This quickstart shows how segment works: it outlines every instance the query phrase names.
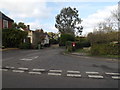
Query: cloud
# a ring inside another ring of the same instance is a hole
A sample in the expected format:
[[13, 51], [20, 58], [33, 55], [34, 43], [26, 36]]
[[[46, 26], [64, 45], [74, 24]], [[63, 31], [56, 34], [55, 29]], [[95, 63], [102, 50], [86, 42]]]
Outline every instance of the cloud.
[[54, 25], [50, 24], [51, 23], [46, 23], [44, 24], [38, 20], [37, 20], [33, 22], [29, 22], [25, 24], [27, 25], [30, 25], [30, 29], [34, 31], [34, 30], [38, 29], [42, 29], [41, 28], [46, 32], [53, 32], [57, 33], [58, 31], [59, 30], [55, 28]]
[[[42, 2], [39, 0], [0, 0], [0, 9], [2, 10], [3, 9], [9, 11], [9, 15], [13, 18], [19, 18], [17, 17], [24, 18], [29, 18], [27, 17], [32, 18], [39, 18], [37, 17], [45, 18], [49, 17], [50, 12], [49, 8], [47, 8], [45, 0], [42, 0]], [[47, 13], [48, 14], [45, 13], [46, 11]]]
[[[29, 24], [32, 30], [34, 30], [38, 28], [42, 28], [46, 31], [51, 31], [56, 32], [58, 31], [54, 26], [53, 18], [55, 17], [56, 13], [60, 13], [59, 12], [63, 7], [64, 5], [61, 6], [61, 3], [59, 3], [60, 1], [63, 2], [69, 1], [69, 2], [73, 1], [73, 2], [77, 1], [78, 2], [86, 2], [90, 1], [92, 2], [96, 1], [95, 2], [99, 1], [103, 2], [107, 0], [101, 0], [83, 0], [85, 1], [81, 0], [73, 0], [75, 1], [71, 0], [0, 0], [0, 10], [2, 10], [4, 14], [4, 12], [6, 12], [5, 14], [9, 16], [16, 21], [19, 22], [21, 21], [25, 23], [26, 25]], [[94, 26], [95, 28], [96, 23], [97, 23], [105, 19], [105, 18], [110, 16], [110, 11], [114, 9], [113, 8], [117, 7], [117, 5], [113, 6], [110, 6], [103, 9], [105, 10], [98, 10], [97, 12], [90, 15], [86, 18], [81, 19], [83, 20], [82, 24], [84, 27], [83, 34], [85, 34], [91, 31], [93, 31]], [[48, 8], [47, 3], [48, 2], [54, 2], [58, 3], [59, 6], [54, 7], [50, 6]], [[89, 8], [89, 3], [88, 5], [84, 4], [86, 5], [76, 5], [76, 7], [80, 9], [83, 8]], [[114, 2], [118, 0], [109, 0], [108, 2], [112, 1]], [[47, 22], [48, 19], [52, 20], [49, 22]], [[73, 8], [74, 6], [72, 2]], [[55, 10], [55, 14], [54, 12]]]
[[117, 10], [117, 5], [113, 5], [115, 6], [108, 6], [101, 10], [97, 10], [96, 13], [94, 13], [90, 15], [86, 18], [84, 18], [82, 24], [84, 28], [83, 30], [83, 34], [86, 34], [93, 31], [93, 30], [96, 26], [98, 23], [103, 21], [107, 18], [111, 16], [111, 11], [115, 10], [116, 8]]
[[49, 2], [51, 1], [52, 2], [118, 2], [118, 0], [45, 0]]

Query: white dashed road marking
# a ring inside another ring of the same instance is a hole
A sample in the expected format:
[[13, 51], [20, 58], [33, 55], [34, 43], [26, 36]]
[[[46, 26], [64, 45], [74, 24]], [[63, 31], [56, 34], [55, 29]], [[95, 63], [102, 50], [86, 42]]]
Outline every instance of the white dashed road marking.
[[53, 75], [60, 76], [62, 74], [58, 73], [48, 73], [48, 75]]
[[31, 69], [34, 71], [45, 71], [45, 69]]
[[[6, 66], [5, 67], [1, 67], [0, 70], [1, 71], [6, 71], [10, 70], [11, 71], [10, 69], [12, 69], [12, 72], [16, 72], [21, 73], [25, 72], [25, 70], [29, 70], [29, 68], [20, 67], [15, 70], [14, 68], [16, 67]], [[88, 74], [88, 77], [91, 78], [101, 79], [104, 78], [102, 75], [97, 75], [100, 73], [98, 72], [93, 72], [87, 71], [86, 74]], [[77, 71], [69, 70], [68, 69], [67, 74], [66, 76], [71, 77], [82, 77], [80, 73], [80, 71]], [[62, 70], [52, 69], [54, 70], [49, 70], [47, 74], [50, 75], [57, 76], [61, 76], [62, 74], [61, 75], [62, 71]], [[105, 72], [106, 75], [111, 75], [111, 78], [115, 80], [119, 80], [120, 79], [120, 75], [119, 77], [120, 73], [119, 72], [117, 73], [118, 72], [114, 73], [110, 72]], [[30, 74], [42, 74], [42, 70], [44, 73], [45, 69], [36, 69], [38, 68], [34, 69], [36, 68], [32, 69], [32, 71], [27, 72]], [[39, 58], [37, 56], [33, 58]]]
[[88, 74], [99, 74], [99, 72], [85, 72]]
[[113, 73], [105, 72], [105, 74], [110, 75], [120, 75], [120, 73]]
[[41, 74], [41, 72], [27, 72], [30, 74]]
[[28, 70], [28, 68], [24, 68], [21, 67], [17, 69], [24, 70]]
[[39, 57], [40, 56], [33, 56], [35, 57], [30, 57], [21, 59], [19, 60], [30, 61]]
[[31, 61], [33, 59], [22, 58], [24, 59], [20, 59], [20, 60], [27, 61]]
[[67, 76], [72, 77], [81, 77], [81, 75], [79, 74], [67, 74]]
[[72, 71], [68, 70], [67, 73], [80, 73], [80, 71]]
[[49, 72], [62, 72], [62, 70], [49, 70]]
[[120, 79], [120, 76], [112, 76], [113, 79]]
[[19, 70], [11, 70], [14, 72], [23, 73], [25, 71]]
[[93, 78], [101, 78], [102, 80], [103, 76], [99, 75], [88, 75], [88, 77]]
[[8, 69], [0, 69], [0, 71], [8, 71]]
[[5, 68], [10, 69], [14, 69], [15, 67], [6, 66]]

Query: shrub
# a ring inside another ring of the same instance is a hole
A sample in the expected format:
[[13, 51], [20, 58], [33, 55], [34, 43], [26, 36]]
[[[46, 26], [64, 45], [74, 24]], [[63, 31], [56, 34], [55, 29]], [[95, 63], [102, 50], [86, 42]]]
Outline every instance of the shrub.
[[19, 48], [22, 49], [30, 49], [31, 48], [31, 44], [29, 43], [23, 43], [19, 45]]
[[67, 41], [66, 44], [66, 48], [68, 52], [72, 52], [75, 51], [76, 48], [72, 46], [72, 42], [71, 41]]
[[59, 43], [58, 40], [54, 39], [50, 39], [50, 44], [58, 44]]
[[19, 47], [20, 43], [24, 42], [23, 41], [27, 36], [27, 32], [19, 30], [19, 29], [12, 28], [10, 29], [3, 29], [2, 32], [2, 42], [3, 46], [8, 47]]
[[69, 34], [62, 34], [60, 38], [59, 46], [65, 46], [67, 41], [75, 41], [75, 37], [73, 35]]
[[91, 51], [90, 51], [92, 55], [118, 55], [118, 44], [96, 44], [91, 47]]

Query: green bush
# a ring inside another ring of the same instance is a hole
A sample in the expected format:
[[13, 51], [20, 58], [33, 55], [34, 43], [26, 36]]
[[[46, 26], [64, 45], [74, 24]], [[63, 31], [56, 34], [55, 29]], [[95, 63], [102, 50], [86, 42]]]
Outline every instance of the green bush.
[[91, 47], [91, 51], [90, 51], [92, 55], [118, 55], [118, 44], [96, 44]]
[[19, 45], [19, 48], [22, 49], [30, 49], [31, 48], [31, 44], [29, 43], [23, 43]]
[[60, 38], [59, 46], [65, 46], [67, 41], [75, 41], [75, 37], [73, 35], [69, 34], [62, 34]]
[[50, 39], [50, 44], [58, 44], [59, 43], [58, 40], [54, 39]]
[[78, 41], [80, 42], [76, 42], [76, 49], [79, 49], [85, 47], [90, 47], [91, 46], [89, 42], [87, 41], [80, 41], [82, 42]]
[[72, 42], [71, 41], [67, 41], [66, 44], [66, 48], [68, 52], [72, 52], [75, 51], [76, 48], [72, 46]]
[[23, 41], [27, 36], [27, 32], [19, 30], [19, 29], [12, 28], [10, 29], [3, 29], [2, 32], [2, 45], [6, 47], [19, 47], [20, 43], [24, 42]]
[[84, 48], [83, 47], [83, 46], [81, 42], [76, 42], [76, 49]]

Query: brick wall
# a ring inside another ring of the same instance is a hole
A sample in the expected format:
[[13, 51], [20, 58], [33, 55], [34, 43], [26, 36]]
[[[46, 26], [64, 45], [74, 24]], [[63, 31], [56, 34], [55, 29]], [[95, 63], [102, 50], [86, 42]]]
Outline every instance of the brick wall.
[[12, 28], [12, 23], [14, 22], [8, 21], [8, 28]]

